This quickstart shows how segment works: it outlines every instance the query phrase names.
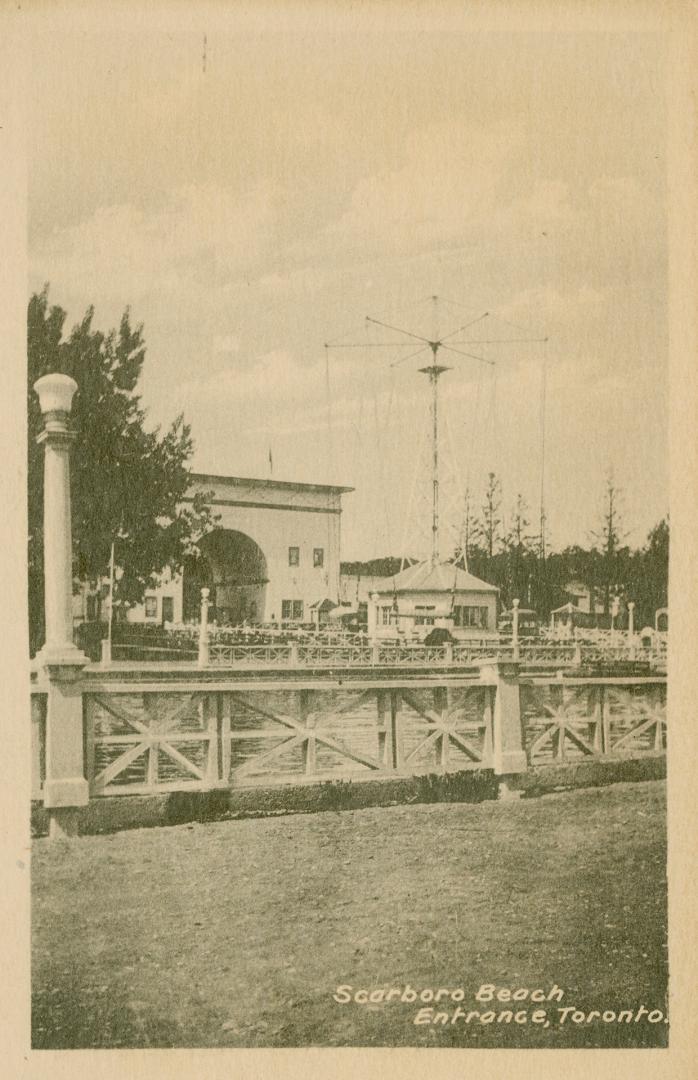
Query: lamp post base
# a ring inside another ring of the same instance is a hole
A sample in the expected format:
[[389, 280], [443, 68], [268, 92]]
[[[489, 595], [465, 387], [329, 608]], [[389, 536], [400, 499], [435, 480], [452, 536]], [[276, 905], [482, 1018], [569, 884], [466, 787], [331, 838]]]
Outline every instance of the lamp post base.
[[70, 680], [78, 676], [80, 672], [90, 661], [89, 657], [74, 645], [70, 643], [55, 645], [44, 645], [34, 659], [34, 663], [38, 669], [47, 668], [52, 678]]

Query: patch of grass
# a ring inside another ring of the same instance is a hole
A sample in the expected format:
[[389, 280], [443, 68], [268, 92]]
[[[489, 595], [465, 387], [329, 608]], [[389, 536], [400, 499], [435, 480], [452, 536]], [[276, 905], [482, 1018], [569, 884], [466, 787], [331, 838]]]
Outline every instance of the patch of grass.
[[[317, 1046], [625, 1047], [666, 1045], [668, 1024], [558, 1024], [556, 1009], [570, 1004], [580, 1010], [665, 1009], [667, 979], [664, 784], [656, 781], [569, 792], [509, 803], [428, 802], [391, 807], [181, 825], [59, 842], [35, 841], [33, 855], [33, 1044], [36, 1048], [250, 1046]], [[487, 1010], [473, 998], [482, 983], [512, 988], [562, 987], [565, 1000], [548, 1005], [551, 1026], [506, 1024], [414, 1025], [418, 1005], [396, 1001], [340, 1004], [332, 998], [338, 988], [464, 988], [463, 1008]], [[335, 787], [328, 800], [350, 794]]]

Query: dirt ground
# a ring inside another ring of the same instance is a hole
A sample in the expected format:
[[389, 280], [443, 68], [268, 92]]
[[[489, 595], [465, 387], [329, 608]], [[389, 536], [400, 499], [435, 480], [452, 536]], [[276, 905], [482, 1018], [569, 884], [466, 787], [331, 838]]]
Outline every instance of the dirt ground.
[[[54, 843], [35, 840], [32, 859], [33, 915], [33, 1045], [38, 1048], [97, 1047], [341, 1046], [597, 1047], [666, 1045], [669, 1024], [634, 1018], [640, 1006], [666, 1014], [665, 784], [655, 781], [570, 792], [506, 803], [412, 805], [139, 830]], [[480, 1003], [474, 997], [483, 983], [506, 990], [561, 988], [563, 1000]], [[588, 1012], [632, 1010], [632, 1022], [606, 1021]], [[425, 1007], [447, 1016], [447, 1022], [414, 1023]], [[585, 1019], [560, 1021], [560, 1010], [572, 1007]], [[373, 991], [373, 1001], [354, 1002], [356, 990]], [[451, 1020], [457, 1007], [481, 1016]], [[426, 1000], [441, 987], [438, 1006]], [[548, 1025], [531, 1018], [542, 1009]], [[498, 1018], [509, 1009], [519, 1020]], [[498, 1019], [481, 1021], [490, 1009]]]

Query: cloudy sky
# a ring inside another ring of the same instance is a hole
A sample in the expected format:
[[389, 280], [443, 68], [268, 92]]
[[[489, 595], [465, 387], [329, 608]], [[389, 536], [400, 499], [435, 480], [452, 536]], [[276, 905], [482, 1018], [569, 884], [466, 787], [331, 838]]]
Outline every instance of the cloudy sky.
[[[93, 303], [100, 328], [112, 327], [128, 304], [149, 345], [142, 391], [153, 424], [184, 412], [194, 431], [198, 470], [267, 478], [271, 451], [275, 478], [354, 485], [345, 503], [344, 558], [361, 558], [420, 546], [427, 514], [428, 383], [418, 371], [428, 354], [405, 359], [421, 343], [365, 323], [366, 314], [424, 337], [450, 333], [472, 357], [441, 353], [452, 369], [442, 378], [445, 515], [455, 527], [460, 515], [457, 495], [468, 478], [479, 502], [488, 469], [502, 476], [505, 512], [521, 491], [536, 519], [541, 491], [541, 384], [546, 366], [545, 495], [552, 543], [586, 542], [598, 520], [607, 468], [615, 470], [630, 542], [639, 542], [667, 509], [665, 79], [661, 41], [652, 34], [457, 33], [429, 28], [383, 34], [287, 24], [276, 32], [230, 20], [226, 27], [193, 27], [190, 33], [38, 33], [32, 38], [30, 151], [30, 286], [51, 285], [50, 298], [67, 309], [71, 325]], [[375, 348], [379, 341], [403, 342], [402, 347]], [[501, 339], [549, 338], [545, 343]]]

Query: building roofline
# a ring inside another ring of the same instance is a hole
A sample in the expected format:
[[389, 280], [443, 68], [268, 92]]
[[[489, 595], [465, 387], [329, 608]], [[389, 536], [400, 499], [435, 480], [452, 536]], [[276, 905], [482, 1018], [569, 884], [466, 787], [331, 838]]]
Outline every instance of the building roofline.
[[289, 490], [340, 494], [353, 492], [355, 488], [347, 486], [332, 485], [291, 481], [285, 481], [247, 477], [242, 477], [227, 475], [191, 472], [191, 480], [198, 482], [222, 482], [234, 487], [253, 485], [260, 488]]
[[472, 593], [482, 593], [499, 592], [501, 591], [499, 587], [484, 583], [482, 587], [465, 585], [454, 588], [445, 588], [400, 586], [393, 588], [389, 586], [378, 588], [374, 590], [378, 595], [388, 594], [392, 595], [395, 592], [401, 595], [409, 593], [431, 594]]

